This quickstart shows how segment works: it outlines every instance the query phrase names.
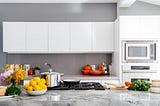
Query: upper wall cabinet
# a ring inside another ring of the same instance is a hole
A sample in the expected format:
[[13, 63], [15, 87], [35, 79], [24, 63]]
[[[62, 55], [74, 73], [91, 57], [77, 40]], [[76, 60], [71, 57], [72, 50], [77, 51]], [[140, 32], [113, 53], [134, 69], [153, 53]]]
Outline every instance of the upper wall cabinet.
[[24, 52], [26, 49], [26, 42], [25, 38], [26, 38], [25, 32], [26, 28], [25, 24], [22, 22], [23, 23], [11, 22], [3, 22], [3, 51], [6, 52]]
[[4, 37], [3, 44], [3, 50], [4, 52], [13, 53], [102, 53], [113, 52], [114, 47], [113, 44], [114, 26], [113, 22], [4, 22], [3, 25], [3, 39]]
[[124, 36], [128, 37], [137, 36], [138, 35], [139, 37], [140, 28], [139, 23], [140, 25], [140, 21], [138, 16], [121, 16], [120, 19], [120, 27], [119, 25], [120, 30], [120, 34], [121, 38], [122, 36], [126, 37]]
[[52, 22], [54, 23], [49, 23], [49, 52], [68, 52], [70, 48], [70, 26], [69, 22]]
[[97, 22], [93, 23], [93, 51], [107, 51], [105, 50], [109, 51], [113, 51], [114, 49], [113, 41], [114, 39], [114, 23], [112, 22]]
[[78, 52], [91, 51], [92, 45], [92, 35], [91, 31], [92, 25], [90, 22], [72, 22], [70, 27], [71, 27], [70, 31], [71, 35], [71, 42], [70, 40], [71, 44], [71, 51], [76, 52]]
[[26, 50], [29, 52], [41, 52], [39, 53], [43, 52], [47, 52], [48, 50], [48, 24], [44, 22], [43, 23], [39, 22], [28, 22], [30, 23], [26, 23]]
[[120, 16], [120, 38], [155, 38], [159, 37], [160, 33], [160, 16]]
[[160, 16], [140, 16], [140, 25], [141, 29], [140, 27], [141, 33], [141, 34], [145, 36], [145, 35], [149, 37], [150, 36], [155, 36], [155, 37], [160, 35]]

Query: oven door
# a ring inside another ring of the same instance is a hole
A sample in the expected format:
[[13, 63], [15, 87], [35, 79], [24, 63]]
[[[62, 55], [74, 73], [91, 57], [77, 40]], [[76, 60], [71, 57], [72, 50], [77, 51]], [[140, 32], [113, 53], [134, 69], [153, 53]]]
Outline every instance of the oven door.
[[125, 52], [126, 56], [125, 54], [126, 60], [143, 60], [141, 59], [149, 60], [150, 58], [150, 45], [148, 44], [126, 44], [126, 54]]
[[140, 79], [146, 80], [149, 81], [159, 78], [159, 77], [157, 73], [123, 73], [122, 76], [122, 80], [123, 82], [128, 81], [134, 81]]

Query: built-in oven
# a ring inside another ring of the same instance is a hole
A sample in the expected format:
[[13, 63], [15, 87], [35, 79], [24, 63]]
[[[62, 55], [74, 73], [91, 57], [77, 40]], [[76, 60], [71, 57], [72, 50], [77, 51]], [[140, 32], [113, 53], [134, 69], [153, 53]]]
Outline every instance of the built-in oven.
[[122, 82], [129, 81], [134, 82], [132, 81], [139, 80], [146, 80], [150, 82], [153, 80], [158, 79], [159, 79], [159, 75], [156, 73], [123, 73], [122, 76]]
[[157, 58], [158, 40], [122, 40], [122, 62], [125, 63], [153, 63], [157, 62]]

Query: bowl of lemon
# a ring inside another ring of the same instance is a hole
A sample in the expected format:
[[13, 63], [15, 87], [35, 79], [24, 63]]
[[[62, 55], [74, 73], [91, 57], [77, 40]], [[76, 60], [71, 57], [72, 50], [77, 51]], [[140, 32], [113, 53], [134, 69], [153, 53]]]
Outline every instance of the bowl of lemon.
[[35, 77], [29, 81], [30, 82], [26, 84], [25, 83], [24, 88], [29, 95], [35, 95], [33, 96], [41, 95], [45, 94], [47, 90], [47, 86], [44, 84], [46, 83], [45, 79], [37, 77]]

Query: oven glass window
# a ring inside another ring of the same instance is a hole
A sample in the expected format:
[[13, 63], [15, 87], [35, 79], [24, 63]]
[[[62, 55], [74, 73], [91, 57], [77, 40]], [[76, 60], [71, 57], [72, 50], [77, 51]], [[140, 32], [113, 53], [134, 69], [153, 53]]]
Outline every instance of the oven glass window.
[[128, 57], [147, 57], [147, 47], [143, 47], [141, 46], [142, 47], [137, 46], [139, 47], [135, 46], [129, 46], [128, 49]]

